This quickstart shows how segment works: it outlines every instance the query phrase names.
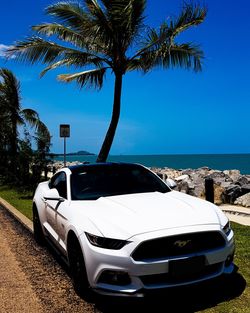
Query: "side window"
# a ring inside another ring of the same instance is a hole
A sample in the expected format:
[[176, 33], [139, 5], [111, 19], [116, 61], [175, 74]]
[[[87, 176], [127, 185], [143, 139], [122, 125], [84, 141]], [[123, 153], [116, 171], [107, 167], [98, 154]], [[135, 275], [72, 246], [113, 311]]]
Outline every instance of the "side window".
[[67, 199], [67, 191], [66, 174], [63, 172], [61, 172], [53, 176], [50, 182], [50, 185], [49, 185], [51, 189], [54, 188], [56, 188], [57, 189], [60, 196], [66, 199]]

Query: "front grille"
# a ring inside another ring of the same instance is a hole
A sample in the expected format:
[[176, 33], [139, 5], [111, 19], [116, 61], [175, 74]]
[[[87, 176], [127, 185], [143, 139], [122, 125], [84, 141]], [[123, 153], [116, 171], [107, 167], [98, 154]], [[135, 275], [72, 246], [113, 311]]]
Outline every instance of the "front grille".
[[223, 263], [216, 263], [216, 264], [204, 266], [205, 267], [201, 270], [193, 273], [187, 272], [180, 276], [176, 276], [171, 273], [172, 272], [161, 274], [157, 274], [141, 276], [139, 277], [144, 285], [150, 287], [150, 286], [159, 285], [165, 285], [178, 284], [199, 280], [208, 277], [213, 276], [220, 273], [222, 269]]
[[145, 261], [157, 259], [166, 259], [166, 258], [202, 252], [208, 250], [212, 250], [221, 248], [225, 246], [225, 240], [222, 235], [222, 234], [216, 231], [211, 231], [209, 232], [202, 232], [185, 234], [166, 237], [150, 240], [144, 242], [138, 246], [132, 254], [132, 258], [136, 261]]

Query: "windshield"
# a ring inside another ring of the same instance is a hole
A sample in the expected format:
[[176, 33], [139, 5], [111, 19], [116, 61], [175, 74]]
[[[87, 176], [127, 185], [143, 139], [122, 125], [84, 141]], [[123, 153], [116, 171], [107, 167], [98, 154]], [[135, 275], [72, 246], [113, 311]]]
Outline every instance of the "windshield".
[[71, 194], [72, 200], [95, 200], [101, 197], [138, 193], [153, 192], [157, 191], [163, 193], [170, 191], [166, 184], [154, 174], [150, 171], [139, 165], [111, 164], [107, 165], [102, 165], [85, 167], [77, 169], [76, 171], [72, 172], [71, 179]]

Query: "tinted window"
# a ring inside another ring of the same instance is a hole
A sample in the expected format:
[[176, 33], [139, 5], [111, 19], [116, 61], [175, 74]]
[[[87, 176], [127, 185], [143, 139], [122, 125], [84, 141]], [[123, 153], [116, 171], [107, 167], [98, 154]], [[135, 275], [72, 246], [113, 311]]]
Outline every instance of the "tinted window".
[[71, 180], [72, 200], [94, 200], [100, 197], [128, 194], [137, 193], [153, 192], [157, 191], [163, 193], [170, 191], [170, 190], [158, 177], [148, 170], [141, 166], [137, 165], [106, 165], [101, 166], [96, 166], [81, 168], [71, 174]]
[[66, 199], [67, 197], [67, 191], [66, 178], [66, 174], [63, 172], [59, 172], [61, 173], [56, 174], [51, 178], [50, 185], [49, 185], [51, 189], [54, 188], [56, 188], [57, 189], [60, 196]]

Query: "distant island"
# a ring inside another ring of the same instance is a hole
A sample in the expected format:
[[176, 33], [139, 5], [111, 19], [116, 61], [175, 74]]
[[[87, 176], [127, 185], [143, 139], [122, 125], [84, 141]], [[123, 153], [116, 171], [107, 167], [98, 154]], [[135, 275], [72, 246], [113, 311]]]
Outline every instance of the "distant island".
[[69, 153], [66, 155], [96, 155], [87, 151], [77, 151], [79, 152]]
[[[82, 150], [77, 152], [66, 153], [67, 156], [79, 156], [86, 155], [84, 156], [89, 155], [87, 156], [92, 155], [96, 155], [93, 153], [91, 153], [87, 151]], [[55, 157], [56, 156], [62, 156], [65, 154], [61, 153], [59, 154], [55, 153], [51, 153], [50, 155]]]

